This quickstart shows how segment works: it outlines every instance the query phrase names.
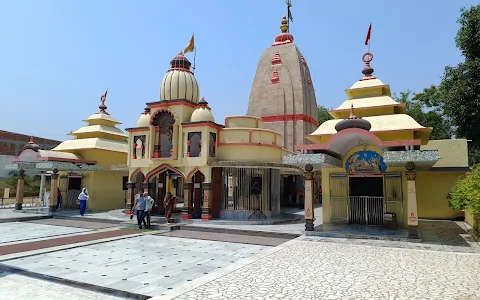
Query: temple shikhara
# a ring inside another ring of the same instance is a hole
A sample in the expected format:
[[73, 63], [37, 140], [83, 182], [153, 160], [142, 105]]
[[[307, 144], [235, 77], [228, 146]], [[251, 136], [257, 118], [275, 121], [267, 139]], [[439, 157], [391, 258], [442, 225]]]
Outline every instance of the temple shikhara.
[[[52, 150], [42, 150], [31, 141], [10, 167], [21, 171], [27, 168], [41, 169], [52, 178], [51, 197], [55, 197], [57, 185], [69, 200], [77, 198], [80, 187], [87, 187], [91, 192], [93, 201], [89, 203], [89, 210], [132, 208], [136, 193], [146, 190], [154, 200], [153, 214], [165, 214], [163, 199], [168, 191], [177, 196], [183, 204], [181, 219], [222, 219], [244, 221], [253, 220], [270, 220], [278, 218], [286, 206], [305, 207], [306, 232], [322, 230], [322, 226], [314, 226], [314, 206], [322, 199], [323, 224], [387, 225], [399, 228], [409, 228], [409, 238], [418, 238], [418, 218], [453, 219], [458, 214], [448, 207], [448, 193], [457, 179], [468, 170], [467, 141], [462, 139], [430, 140], [431, 128], [424, 127], [407, 114], [405, 105], [392, 99], [390, 88], [374, 75], [372, 53], [366, 52], [361, 59], [365, 65], [358, 81], [345, 91], [347, 100], [329, 112], [334, 119], [317, 124], [318, 110], [314, 87], [307, 60], [294, 43], [294, 37], [289, 31], [288, 19], [284, 15], [280, 27], [280, 32], [260, 57], [250, 95], [247, 115], [229, 116], [222, 120], [214, 119], [215, 108], [208, 104], [208, 96], [201, 93], [190, 62], [182, 51], [172, 58], [160, 85], [159, 97], [139, 108], [136, 127], [126, 129], [127, 134], [117, 127], [120, 123], [106, 112], [105, 93], [99, 111], [85, 120], [89, 124], [72, 133], [74, 139], [65, 141]], [[17, 191], [17, 209], [22, 209], [22, 179], [20, 175]]]

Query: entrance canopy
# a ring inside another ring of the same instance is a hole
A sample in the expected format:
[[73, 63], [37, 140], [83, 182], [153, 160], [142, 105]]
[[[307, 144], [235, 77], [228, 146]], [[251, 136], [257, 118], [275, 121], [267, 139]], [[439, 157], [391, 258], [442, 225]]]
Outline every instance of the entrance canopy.
[[342, 161], [332, 156], [322, 153], [317, 154], [305, 154], [287, 155], [283, 156], [283, 164], [295, 166], [303, 170], [306, 164], [310, 164], [316, 169], [320, 169], [323, 167], [342, 167]]
[[414, 163], [417, 170], [418, 169], [428, 169], [432, 167], [439, 159], [438, 150], [408, 150], [406, 151], [388, 151], [384, 152], [383, 158], [386, 165], [392, 167], [404, 167], [406, 163]]
[[9, 170], [51, 170], [56, 169], [60, 171], [100, 171], [103, 169], [99, 166], [96, 166], [96, 161], [91, 161], [83, 159], [80, 155], [66, 152], [62, 152], [50, 150], [41, 150], [34, 148], [32, 149], [25, 149], [18, 157], [11, 160], [12, 163], [5, 165], [5, 168]]

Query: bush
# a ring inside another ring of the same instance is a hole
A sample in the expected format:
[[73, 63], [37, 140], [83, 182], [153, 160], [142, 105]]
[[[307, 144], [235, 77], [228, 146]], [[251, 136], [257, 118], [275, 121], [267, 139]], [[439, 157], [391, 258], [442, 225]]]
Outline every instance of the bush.
[[452, 188], [450, 195], [449, 206], [456, 210], [467, 210], [471, 211], [474, 215], [478, 215], [480, 212], [480, 164], [476, 164], [471, 171], [457, 181], [455, 185]]

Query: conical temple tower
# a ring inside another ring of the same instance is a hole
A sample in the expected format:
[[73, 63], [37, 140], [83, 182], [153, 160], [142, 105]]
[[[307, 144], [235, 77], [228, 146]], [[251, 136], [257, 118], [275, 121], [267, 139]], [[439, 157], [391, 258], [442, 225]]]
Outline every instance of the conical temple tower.
[[317, 129], [318, 112], [314, 89], [307, 62], [295, 44], [293, 35], [288, 32], [288, 21], [284, 15], [280, 27], [281, 32], [276, 38], [272, 46], [266, 49], [262, 55], [258, 64], [249, 100], [248, 115], [262, 118], [266, 127], [283, 135], [284, 139], [284, 148], [293, 152], [295, 145], [311, 143], [303, 138]]

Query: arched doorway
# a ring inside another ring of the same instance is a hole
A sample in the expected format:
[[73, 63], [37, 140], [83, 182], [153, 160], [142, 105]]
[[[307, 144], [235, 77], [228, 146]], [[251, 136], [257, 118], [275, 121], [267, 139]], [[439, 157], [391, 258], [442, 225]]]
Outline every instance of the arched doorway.
[[154, 199], [154, 205], [152, 209], [152, 214], [161, 215], [165, 213], [165, 210], [163, 202], [165, 195], [169, 192], [178, 197], [183, 199], [183, 188], [184, 176], [181, 172], [176, 169], [166, 165], [162, 165], [151, 171], [144, 180], [148, 183], [148, 192], [150, 196]]
[[203, 188], [202, 184], [203, 184], [205, 180], [205, 176], [204, 175], [201, 171], [197, 170], [192, 176], [193, 187], [191, 201], [190, 205], [193, 207], [193, 215], [192, 213], [193, 218], [201, 218], [203, 203], [203, 199], [204, 197], [203, 192]]

